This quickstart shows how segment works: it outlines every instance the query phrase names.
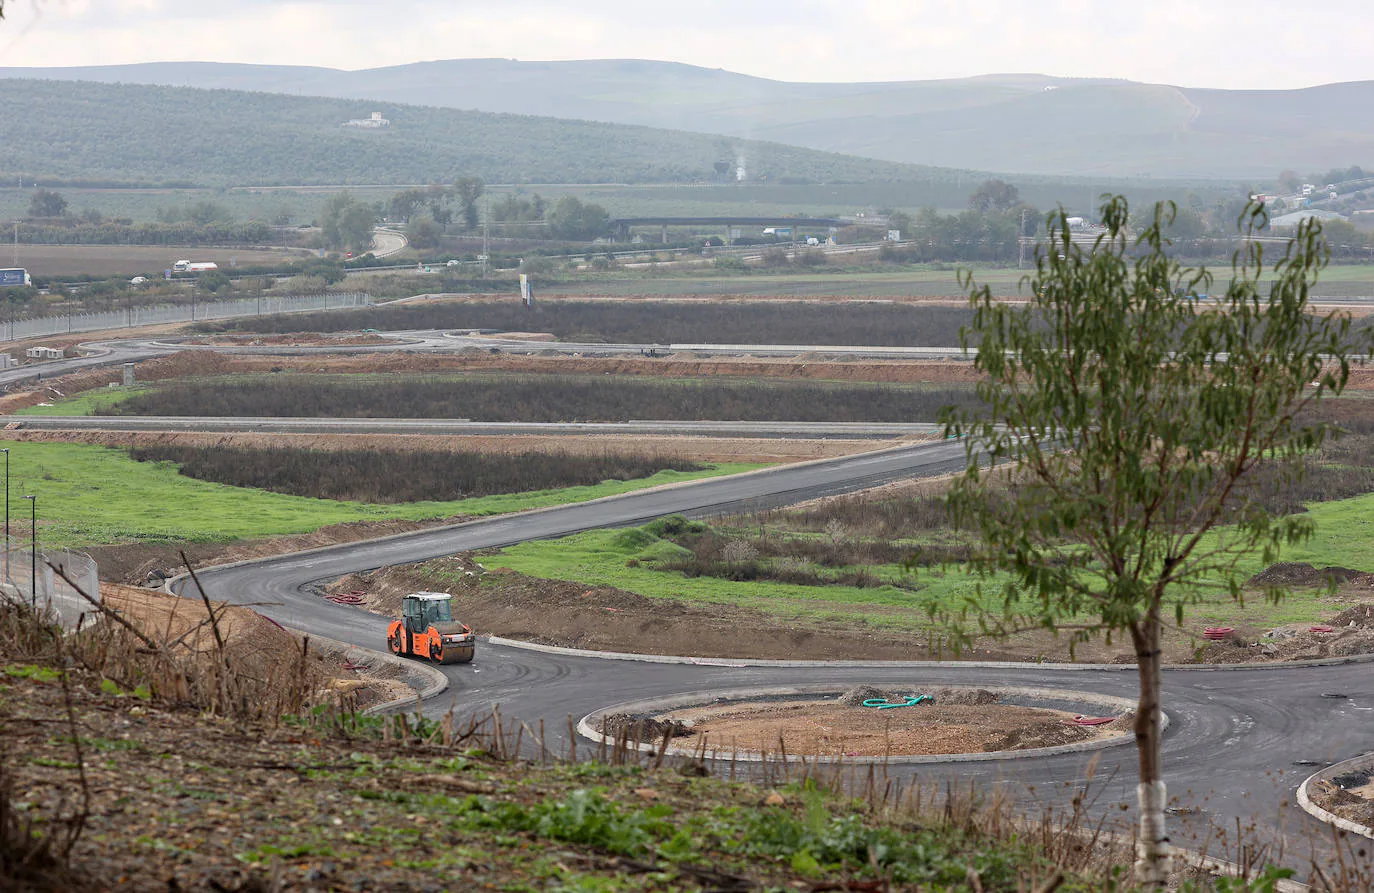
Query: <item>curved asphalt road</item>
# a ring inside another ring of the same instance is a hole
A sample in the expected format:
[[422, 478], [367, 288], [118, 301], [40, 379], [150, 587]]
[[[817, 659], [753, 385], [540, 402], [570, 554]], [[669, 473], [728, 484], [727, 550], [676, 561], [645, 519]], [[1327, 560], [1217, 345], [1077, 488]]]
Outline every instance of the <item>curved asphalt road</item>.
[[[1246, 669], [1174, 669], [1165, 672], [1165, 705], [1173, 720], [1165, 741], [1166, 777], [1183, 813], [1171, 819], [1176, 844], [1204, 849], [1208, 827], [1234, 828], [1236, 818], [1256, 821], [1261, 836], [1322, 831], [1292, 805], [1296, 786], [1319, 765], [1364, 752], [1374, 735], [1374, 689], [1368, 665], [1348, 665]], [[698, 516], [776, 506], [823, 494], [846, 492], [893, 480], [948, 473], [964, 466], [964, 445], [943, 442], [783, 467], [730, 478], [720, 478], [362, 543], [343, 545], [203, 571], [200, 576], [212, 598], [265, 605], [259, 609], [283, 624], [366, 647], [383, 648], [384, 620], [359, 609], [336, 605], [311, 593], [311, 584], [355, 571], [595, 528], [633, 525], [674, 512]], [[1136, 683], [1132, 668], [1017, 665], [893, 664], [789, 666], [660, 664], [570, 656], [485, 644], [473, 664], [444, 667], [452, 686], [427, 712], [482, 710], [499, 703], [503, 714], [536, 728], [542, 720], [556, 751], [566, 746], [567, 720], [606, 706], [658, 696], [805, 682], [1018, 685], [1079, 689], [1132, 697]], [[1082, 780], [1094, 755], [1067, 754], [1030, 760], [919, 767], [920, 780], [973, 779], [995, 785], [1021, 800], [1064, 801], [1068, 787]], [[1095, 811], [1134, 802], [1134, 750], [1128, 745], [1097, 753], [1102, 798]]]
[[[1365, 665], [1228, 670], [1175, 669], [1165, 672], [1165, 705], [1173, 720], [1165, 742], [1165, 774], [1184, 814], [1173, 819], [1174, 842], [1222, 854], [1204, 839], [1208, 826], [1233, 829], [1236, 818], [1256, 822], [1261, 836], [1272, 841], [1281, 833], [1293, 846], [1316, 824], [1292, 806], [1296, 786], [1318, 765], [1361, 754], [1374, 738], [1374, 684]], [[698, 516], [782, 505], [829, 493], [847, 492], [897, 479], [946, 473], [963, 467], [963, 444], [938, 443], [761, 471], [744, 477], [717, 479], [370, 542], [351, 544], [205, 571], [201, 577], [214, 598], [271, 605], [262, 611], [287, 625], [366, 647], [381, 648], [384, 624], [375, 616], [310, 595], [309, 584], [353, 571], [594, 528], [631, 525], [676, 512]], [[478, 710], [500, 703], [504, 716], [562, 731], [568, 718], [622, 702], [678, 693], [809, 682], [1013, 684], [1083, 689], [1131, 697], [1136, 679], [1122, 668], [873, 664], [861, 667], [700, 666], [599, 660], [485, 645], [474, 665], [445, 667], [452, 690], [427, 710]], [[1065, 787], [1080, 781], [1094, 757], [1072, 754], [1031, 760], [921, 768], [921, 779], [975, 779], [998, 784], [1022, 798], [1063, 801]], [[552, 345], [452, 337], [444, 332], [395, 333], [398, 342], [383, 349], [442, 352], [480, 345], [508, 350], [635, 352], [662, 345]], [[182, 349], [180, 345], [155, 341], [105, 342], [106, 355], [0, 372], [0, 385], [40, 373], [46, 377], [82, 367], [143, 359]], [[1134, 755], [1128, 746], [1099, 752], [1098, 778], [1107, 778], [1099, 805], [1134, 802]], [[350, 352], [333, 349], [217, 348], [234, 353], [293, 353]], [[696, 346], [698, 350], [746, 352], [750, 346]], [[554, 748], [566, 732], [549, 735]], [[832, 347], [825, 352], [862, 352]], [[798, 351], [774, 346], [766, 352]]]

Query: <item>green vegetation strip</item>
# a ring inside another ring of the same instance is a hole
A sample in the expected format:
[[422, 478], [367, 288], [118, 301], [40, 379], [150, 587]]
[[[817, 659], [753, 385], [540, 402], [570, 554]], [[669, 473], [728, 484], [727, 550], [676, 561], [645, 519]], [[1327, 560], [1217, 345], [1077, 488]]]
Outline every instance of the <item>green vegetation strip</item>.
[[304, 533], [338, 523], [397, 519], [422, 520], [467, 515], [490, 515], [585, 501], [653, 486], [753, 470], [760, 464], [722, 463], [701, 472], [662, 472], [643, 479], [462, 500], [385, 505], [306, 498], [199, 481], [182, 476], [172, 463], [137, 463], [123, 450], [90, 445], [12, 442], [0, 444], [11, 449], [11, 517], [20, 519], [21, 495], [36, 494], [40, 543], [48, 546], [67, 547], [136, 541], [209, 542]]
[[[664, 538], [664, 521], [640, 528], [615, 531], [592, 531], [554, 540], [529, 542], [505, 549], [487, 566], [501, 566], [529, 576], [577, 581], [590, 587], [611, 586], [649, 597], [751, 608], [783, 618], [861, 622], [877, 627], [921, 631], [932, 628], [924, 605], [930, 601], [956, 606], [975, 600], [992, 609], [998, 603], [1000, 580], [990, 581], [980, 599], [973, 579], [956, 569], [929, 567], [910, 573], [898, 562], [862, 568], [889, 586], [804, 585], [766, 580], [735, 580], [670, 572], [655, 567], [691, 555], [688, 550]], [[1312, 505], [1309, 510], [1318, 530], [1310, 542], [1284, 549], [1281, 558], [1286, 561], [1374, 570], [1374, 494]], [[1323, 588], [1294, 588], [1277, 604], [1257, 595], [1238, 605], [1219, 587], [1198, 593], [1199, 601], [1189, 614], [1191, 626], [1230, 620], [1261, 626], [1314, 622], [1341, 608]], [[922, 539], [907, 541], [912, 549], [948, 544], [948, 537], [927, 533]], [[1244, 561], [1237, 570], [1244, 579], [1266, 568], [1257, 554]], [[742, 540], [759, 529], [735, 531]], [[825, 569], [838, 575], [846, 569]]]
[[133, 387], [118, 387], [92, 390], [46, 403], [16, 410], [13, 415], [54, 416], [71, 417], [96, 415], [111, 409], [124, 400], [146, 393], [152, 389], [146, 385]]

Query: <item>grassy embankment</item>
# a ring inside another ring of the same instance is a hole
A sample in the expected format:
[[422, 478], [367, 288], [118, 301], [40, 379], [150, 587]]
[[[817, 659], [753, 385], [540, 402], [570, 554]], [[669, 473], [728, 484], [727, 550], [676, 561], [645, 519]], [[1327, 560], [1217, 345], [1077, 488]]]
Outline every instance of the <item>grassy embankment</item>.
[[[957, 606], [977, 597], [975, 580], [956, 569], [924, 566], [911, 573], [899, 562], [820, 568], [819, 576], [835, 578], [863, 572], [872, 578], [867, 585], [802, 585], [772, 580], [692, 576], [654, 566], [691, 556], [688, 550], [662, 537], [652, 525], [628, 531], [593, 531], [555, 540], [531, 542], [503, 549], [498, 556], [482, 560], [490, 567], [505, 567], [529, 576], [573, 580], [591, 586], [612, 586], [650, 597], [706, 604], [735, 605], [770, 613], [784, 620], [841, 621], [909, 631], [929, 630], [931, 622], [922, 605], [930, 601]], [[1310, 506], [1310, 515], [1317, 524], [1317, 533], [1308, 543], [1284, 549], [1281, 560], [1374, 571], [1374, 494]], [[1260, 627], [1321, 621], [1348, 605], [1321, 588], [1295, 588], [1276, 604], [1256, 593], [1242, 604], [1233, 603], [1220, 588], [1200, 594], [1200, 602], [1189, 611], [1189, 625], [1227, 624]], [[952, 534], [931, 533], [893, 542], [914, 552], [919, 548], [947, 548], [958, 541]], [[1245, 578], [1265, 569], [1257, 554], [1240, 563], [1238, 571]], [[759, 529], [720, 527], [720, 536], [747, 538]], [[984, 592], [981, 603], [992, 609], [998, 602], [998, 592]]]
[[51, 402], [16, 410], [13, 415], [25, 415], [71, 417], [96, 415], [103, 410], [107, 410], [126, 400], [149, 391], [151, 386], [137, 385], [132, 387], [115, 387], [90, 390]]
[[[873, 775], [852, 778], [849, 797], [836, 794], [813, 767], [774, 770], [770, 787], [712, 778], [700, 764], [611, 752], [600, 762], [520, 759], [518, 735], [460, 721], [316, 711], [275, 722], [212, 715], [198, 704], [169, 703], [155, 690], [130, 690], [96, 670], [0, 641], [0, 720], [12, 723], [0, 764], [0, 794], [9, 820], [0, 839], [0, 887], [11, 889], [203, 888], [226, 889], [461, 889], [622, 893], [637, 891], [835, 889], [874, 891], [890, 888], [985, 891], [1106, 889], [1126, 853], [1105, 838], [1086, 848], [1078, 836], [1094, 833], [1078, 818], [1044, 813], [1025, 826], [1012, 820], [1010, 799], [976, 797], [959, 787], [943, 792]], [[79, 736], [31, 718], [64, 716], [64, 706], [82, 717]]]
[[[449, 501], [380, 505], [309, 498], [210, 483], [183, 477], [171, 463], [134, 462], [124, 450], [89, 445], [11, 442], [11, 494], [35, 494], [38, 498], [40, 542], [46, 546], [65, 547], [131, 542], [209, 542], [304, 533], [337, 523], [398, 519], [420, 520], [466, 515], [489, 515], [584, 501], [659, 485], [734, 473], [762, 467], [755, 464], [717, 464], [702, 472], [664, 472], [633, 481], [608, 481], [595, 485]], [[19, 506], [12, 505], [13, 518], [19, 520]]]

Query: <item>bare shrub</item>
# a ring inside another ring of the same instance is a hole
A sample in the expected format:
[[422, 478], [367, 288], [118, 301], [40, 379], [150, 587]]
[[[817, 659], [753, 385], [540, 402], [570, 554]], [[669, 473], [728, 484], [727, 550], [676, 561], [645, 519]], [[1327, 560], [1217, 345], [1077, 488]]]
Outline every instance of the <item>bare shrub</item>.
[[[643, 343], [699, 342], [909, 346], [950, 346], [958, 344], [959, 329], [971, 320], [965, 307], [939, 307], [884, 304], [823, 304], [794, 301], [710, 304], [692, 300], [649, 303], [545, 302], [530, 310], [510, 301], [404, 307], [374, 307], [352, 311], [292, 314], [202, 324], [198, 329], [205, 332], [239, 331], [267, 333], [336, 332], [372, 328], [380, 330], [437, 329], [492, 329], [500, 331], [542, 331], [570, 341], [572, 333], [593, 333], [607, 341]], [[788, 263], [785, 253], [778, 250], [783, 265]]]
[[943, 407], [977, 405], [973, 388], [874, 384], [708, 379], [673, 380], [541, 374], [508, 374], [389, 378], [306, 375], [238, 376], [231, 379], [197, 380], [170, 383], [98, 411], [113, 415], [390, 418], [467, 419], [492, 422], [630, 421], [635, 419], [874, 422], [934, 421]]
[[132, 448], [131, 457], [140, 461], [170, 461], [179, 465], [181, 474], [197, 479], [311, 497], [389, 504], [428, 500], [440, 501], [595, 484], [608, 480], [631, 480], [647, 477], [664, 470], [697, 471], [704, 466], [676, 457], [619, 455], [582, 456], [556, 452], [514, 454], [396, 450], [317, 450], [157, 445]]

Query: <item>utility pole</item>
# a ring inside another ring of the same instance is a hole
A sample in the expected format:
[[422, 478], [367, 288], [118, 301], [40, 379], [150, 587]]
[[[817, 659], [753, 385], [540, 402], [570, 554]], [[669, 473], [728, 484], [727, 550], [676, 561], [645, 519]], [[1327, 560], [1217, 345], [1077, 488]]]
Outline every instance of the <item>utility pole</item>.
[[9, 581], [9, 566], [11, 546], [10, 535], [10, 508], [9, 447], [2, 450], [5, 455], [5, 551], [4, 574], [5, 581]]
[[1025, 242], [1026, 237], [1025, 233], [1027, 209], [1023, 208], [1021, 214], [1021, 221], [1018, 233], [1018, 269], [1024, 268]]
[[484, 193], [483, 198], [483, 247], [481, 260], [482, 262], [482, 278], [486, 279], [488, 275], [489, 241], [489, 195]]
[[31, 607], [36, 609], [36, 588], [38, 552], [38, 542], [36, 526], [36, 495], [27, 495], [23, 497], [31, 502]]

